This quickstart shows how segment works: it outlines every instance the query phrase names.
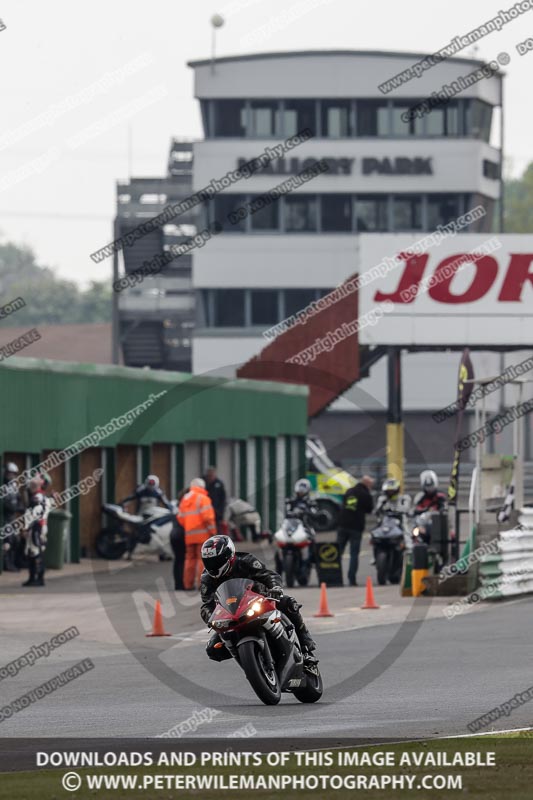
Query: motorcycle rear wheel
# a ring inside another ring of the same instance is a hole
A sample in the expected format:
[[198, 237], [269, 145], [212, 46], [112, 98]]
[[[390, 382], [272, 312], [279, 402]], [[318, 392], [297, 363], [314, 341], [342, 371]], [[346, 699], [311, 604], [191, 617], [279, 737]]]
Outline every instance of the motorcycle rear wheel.
[[109, 528], [103, 528], [97, 536], [95, 543], [95, 548], [97, 553], [101, 558], [109, 560], [118, 560], [128, 551], [129, 543], [128, 538], [115, 529]]
[[312, 703], [316, 702], [322, 697], [323, 691], [323, 684], [321, 675], [318, 667], [314, 667], [312, 672], [306, 670], [306, 684], [304, 687], [295, 689], [293, 691], [294, 696], [302, 703]]
[[246, 641], [239, 648], [239, 653], [240, 661], [246, 676], [258, 698], [266, 705], [275, 705], [279, 703], [281, 698], [281, 690], [277, 676], [274, 670], [269, 672], [264, 661], [261, 649], [259, 645], [256, 641]]

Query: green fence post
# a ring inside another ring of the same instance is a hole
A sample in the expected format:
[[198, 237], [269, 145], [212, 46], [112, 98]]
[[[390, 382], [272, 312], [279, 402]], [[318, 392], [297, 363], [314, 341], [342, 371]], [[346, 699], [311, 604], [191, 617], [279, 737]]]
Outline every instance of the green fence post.
[[239, 491], [241, 499], [248, 500], [248, 481], [247, 470], [248, 466], [247, 461], [247, 441], [242, 439], [239, 443]]
[[[70, 499], [70, 511], [72, 515], [70, 530], [70, 559], [71, 563], [80, 563], [80, 500], [79, 495]], [[79, 455], [74, 455], [69, 462], [69, 481], [71, 488], [79, 483], [80, 477], [80, 460]]]
[[142, 474], [141, 478], [144, 482], [144, 480], [148, 474], [150, 474], [152, 469], [151, 464], [151, 445], [141, 445], [141, 470]]
[[184, 443], [177, 443], [175, 446], [175, 464], [176, 486], [171, 488], [171, 495], [178, 494], [181, 490], [185, 488], [184, 483], [185, 479], [184, 458]]
[[217, 463], [217, 442], [211, 439], [208, 443], [208, 458], [209, 462], [208, 466], [212, 466], [216, 467]]
[[256, 506], [257, 510], [260, 514], [263, 522], [264, 520], [264, 480], [263, 457], [263, 441], [262, 437], [254, 437], [255, 441], [255, 485]]
[[298, 436], [298, 478], [302, 478], [306, 476], [306, 437], [302, 436]]
[[291, 496], [292, 492], [293, 479], [292, 472], [293, 468], [292, 463], [292, 437], [288, 435], [284, 437], [285, 445], [285, 493], [286, 497]]
[[105, 476], [105, 501], [108, 503], [115, 503], [116, 461], [116, 452], [114, 447], [106, 447], [105, 450], [106, 457], [105, 458], [106, 469]]
[[269, 482], [268, 486], [269, 510], [269, 527], [272, 532], [276, 529], [277, 513], [277, 442], [275, 437], [269, 437]]

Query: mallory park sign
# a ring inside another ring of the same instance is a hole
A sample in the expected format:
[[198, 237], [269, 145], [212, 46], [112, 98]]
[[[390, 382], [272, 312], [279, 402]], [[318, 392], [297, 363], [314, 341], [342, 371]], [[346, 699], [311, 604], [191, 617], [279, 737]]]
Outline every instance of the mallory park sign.
[[[264, 166], [253, 171], [257, 174], [278, 175], [295, 175], [315, 164], [318, 160], [328, 163], [328, 175], [352, 175], [356, 161], [360, 163], [360, 174], [367, 176], [372, 175], [393, 175], [402, 176], [413, 175], [433, 175], [432, 157], [398, 157], [392, 158], [364, 157], [357, 160], [353, 158], [340, 158], [332, 157], [300, 159], [295, 157], [270, 161]], [[239, 158], [236, 166], [240, 168], [250, 163], [249, 159]]]

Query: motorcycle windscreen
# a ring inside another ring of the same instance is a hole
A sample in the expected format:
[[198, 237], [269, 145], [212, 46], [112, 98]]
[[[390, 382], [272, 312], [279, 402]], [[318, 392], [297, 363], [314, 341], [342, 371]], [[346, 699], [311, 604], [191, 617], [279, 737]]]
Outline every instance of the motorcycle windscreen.
[[231, 614], [234, 615], [239, 608], [241, 601], [247, 592], [253, 588], [253, 582], [249, 579], [230, 579], [219, 586], [215, 594], [215, 601]]
[[291, 535], [296, 532], [298, 528], [300, 523], [299, 519], [289, 518], [284, 521], [284, 528], [285, 532]]
[[398, 537], [403, 535], [403, 532], [399, 525], [392, 521], [388, 521], [383, 523], [375, 529], [374, 529], [373, 533], [375, 536], [388, 537]]

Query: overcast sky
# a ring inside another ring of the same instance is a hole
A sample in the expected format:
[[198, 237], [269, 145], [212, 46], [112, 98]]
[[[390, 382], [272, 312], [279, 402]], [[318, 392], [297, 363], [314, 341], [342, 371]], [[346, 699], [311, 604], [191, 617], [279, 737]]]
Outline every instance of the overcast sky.
[[[88, 254], [109, 241], [115, 201], [115, 182], [129, 177], [128, 140], [131, 127], [132, 174], [137, 177], [165, 175], [170, 137], [200, 138], [200, 119], [187, 60], [209, 57], [211, 34], [209, 20], [216, 11], [226, 17], [226, 24], [218, 33], [217, 55], [305, 49], [370, 49], [432, 52], [514, 4], [509, 0], [371, 0], [190, 0], [77, 0], [4, 0], [1, 6], [0, 54], [2, 81], [2, 127], [0, 131], [0, 240], [28, 244], [34, 249], [41, 264], [53, 267], [62, 276], [79, 282], [110, 277], [111, 261], [95, 266]], [[507, 174], [518, 175], [533, 158], [531, 87], [533, 52], [520, 57], [515, 46], [533, 32], [533, 9], [480, 41], [476, 53], [470, 48], [460, 53], [490, 60], [503, 51], [510, 54], [505, 90], [506, 132]], [[269, 23], [278, 30], [264, 39], [256, 30]], [[288, 24], [281, 17], [290, 8], [298, 19]], [[103, 132], [89, 129], [100, 122]]]

